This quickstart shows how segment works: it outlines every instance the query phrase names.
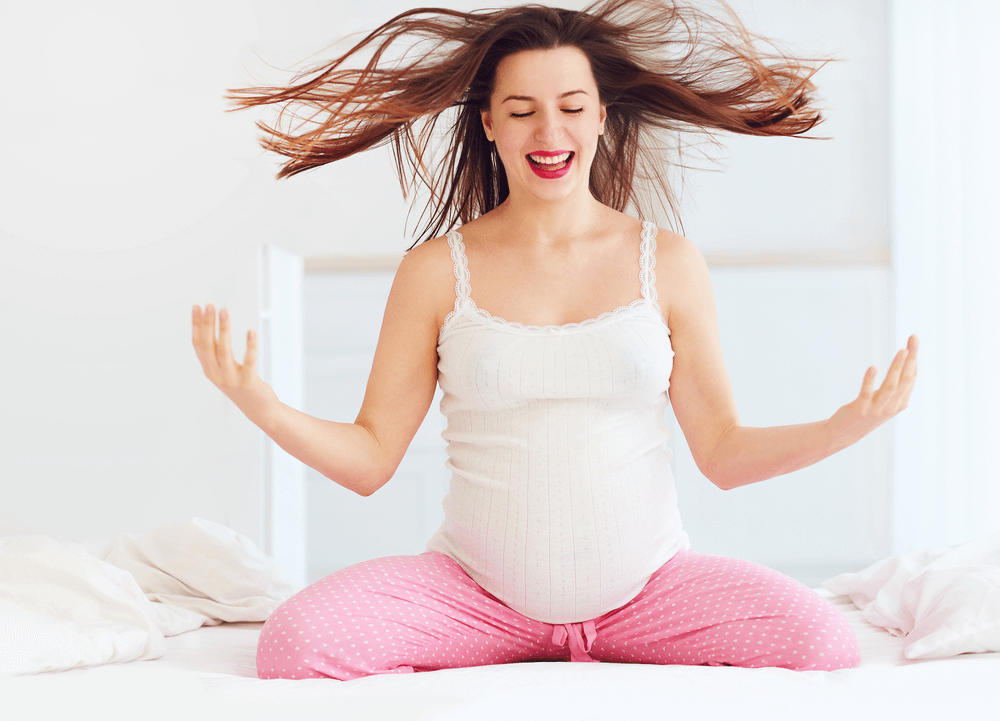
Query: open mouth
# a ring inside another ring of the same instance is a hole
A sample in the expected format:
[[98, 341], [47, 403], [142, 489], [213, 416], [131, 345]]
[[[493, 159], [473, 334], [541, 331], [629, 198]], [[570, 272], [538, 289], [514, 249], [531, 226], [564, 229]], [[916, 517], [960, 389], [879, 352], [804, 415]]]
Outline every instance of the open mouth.
[[574, 152], [567, 152], [552, 156], [542, 156], [529, 154], [527, 158], [532, 167], [551, 172], [564, 169], [570, 165], [574, 156]]

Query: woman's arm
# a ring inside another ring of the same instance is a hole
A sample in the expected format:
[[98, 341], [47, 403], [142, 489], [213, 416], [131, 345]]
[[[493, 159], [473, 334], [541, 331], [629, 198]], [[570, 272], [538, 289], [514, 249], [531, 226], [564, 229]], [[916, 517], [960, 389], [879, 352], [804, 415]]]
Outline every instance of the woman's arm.
[[230, 398], [244, 414], [288, 453], [344, 487], [368, 497], [391, 478], [432, 402], [437, 380], [437, 336], [444, 308], [450, 309], [448, 294], [454, 286], [450, 256], [445, 239], [431, 240], [410, 251], [399, 266], [390, 293], [362, 408], [354, 423], [334, 422], [312, 417], [280, 402], [270, 387], [256, 373], [257, 341], [252, 331], [248, 334], [247, 351], [243, 365], [234, 363], [229, 323], [224, 310], [220, 312], [219, 339], [215, 340], [215, 314], [209, 305], [203, 315], [197, 306], [193, 309], [193, 342], [206, 376]]
[[815, 463], [857, 441], [906, 407], [916, 374], [917, 337], [911, 336], [907, 347], [898, 353], [880, 389], [873, 391], [875, 368], [868, 368], [859, 397], [841, 408], [829, 419], [807, 424], [761, 428], [741, 426], [722, 356], [714, 297], [705, 260], [693, 242], [661, 229], [657, 265], [658, 296], [669, 299], [667, 314], [675, 356], [669, 392], [675, 414], [700, 471], [720, 488], [726, 490], [785, 474]]
[[875, 392], [873, 384], [876, 371], [874, 365], [866, 372], [859, 397], [838, 410], [832, 418], [814, 423], [764, 428], [731, 426], [719, 440], [714, 455], [726, 464], [720, 471], [718, 484], [725, 490], [789, 473], [817, 462], [855, 443], [890, 418], [906, 408], [915, 381], [918, 340], [913, 334], [908, 340], [908, 346], [897, 353], [881, 387]]

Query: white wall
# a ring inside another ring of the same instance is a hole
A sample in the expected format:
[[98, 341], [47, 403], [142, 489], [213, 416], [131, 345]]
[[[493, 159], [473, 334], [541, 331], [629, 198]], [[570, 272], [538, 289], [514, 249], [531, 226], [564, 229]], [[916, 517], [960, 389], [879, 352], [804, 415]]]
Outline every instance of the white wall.
[[898, 454], [894, 477], [894, 547], [902, 551], [933, 545], [951, 545], [1000, 531], [1000, 473], [994, 449], [1000, 433], [1000, 377], [997, 372], [1000, 349], [1000, 234], [997, 230], [996, 201], [1000, 194], [1000, 138], [988, 129], [1000, 110], [996, 91], [1000, 61], [993, 47], [1000, 30], [1000, 4], [992, 0], [895, 0], [891, 3], [892, 55], [892, 195], [894, 316], [897, 343], [907, 328], [921, 328], [921, 374], [909, 413], [893, 427]]
[[748, 27], [776, 40], [785, 48], [804, 57], [833, 58], [814, 76], [818, 103], [827, 118], [813, 133], [828, 140], [721, 136], [726, 148], [718, 172], [690, 173], [685, 189], [685, 232], [708, 254], [747, 252], [809, 254], [814, 258], [840, 253], [846, 258], [872, 259], [885, 256], [889, 248], [887, 59], [888, 51], [886, 4], [883, 0], [734, 0], [730, 4]]
[[[443, 520], [442, 501], [447, 491], [450, 476], [445, 466], [445, 444], [440, 435], [446, 424], [438, 409], [442, 392], [438, 388], [430, 409], [391, 481], [368, 498], [357, 495], [311, 469], [307, 471], [308, 580], [314, 581], [338, 569], [373, 557], [422, 553], [427, 540]], [[342, 422], [353, 420], [362, 403], [393, 273], [392, 272], [307, 273], [304, 285], [305, 413]]]
[[0, 144], [0, 339], [0, 535], [36, 533], [77, 540], [104, 538], [123, 532], [144, 532], [163, 522], [201, 516], [260, 539], [260, 432], [203, 377], [191, 344], [190, 306], [210, 302], [230, 308], [237, 328], [236, 353], [242, 359], [245, 329], [258, 323], [258, 245], [269, 240], [282, 212], [281, 201], [270, 196], [269, 171], [253, 141], [253, 118], [222, 113], [221, 89], [239, 81], [239, 64], [256, 41], [258, 30], [253, 8], [241, 2], [98, 2], [4, 3], [0, 8], [0, 112], [4, 118]]

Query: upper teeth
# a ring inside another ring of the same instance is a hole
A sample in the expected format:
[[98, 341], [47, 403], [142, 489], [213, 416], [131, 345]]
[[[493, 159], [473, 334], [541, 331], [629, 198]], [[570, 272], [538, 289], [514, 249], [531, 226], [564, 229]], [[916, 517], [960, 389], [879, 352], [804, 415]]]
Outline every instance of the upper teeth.
[[528, 155], [534, 161], [541, 164], [557, 164], [568, 160], [571, 153], [567, 152], [556, 156], [546, 156]]

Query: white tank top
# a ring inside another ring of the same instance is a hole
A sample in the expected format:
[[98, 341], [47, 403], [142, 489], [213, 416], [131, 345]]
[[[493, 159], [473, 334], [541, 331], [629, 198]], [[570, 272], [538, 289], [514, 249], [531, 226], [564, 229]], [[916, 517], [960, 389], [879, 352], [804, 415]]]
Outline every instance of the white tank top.
[[673, 356], [668, 329], [658, 305], [654, 274], [656, 225], [644, 222], [640, 238], [641, 298], [590, 320], [565, 325], [527, 326], [492, 316], [474, 304], [462, 235], [454, 230], [447, 235], [457, 279], [455, 307], [441, 326], [438, 343], [441, 411], [445, 416], [450, 489], [444, 500], [445, 521], [428, 542], [427, 550], [449, 555], [485, 590], [522, 615], [547, 623], [560, 624], [588, 621], [622, 606], [635, 598], [655, 571], [681, 550], [690, 549], [689, 537], [682, 528], [670, 465], [669, 432], [664, 416]]

